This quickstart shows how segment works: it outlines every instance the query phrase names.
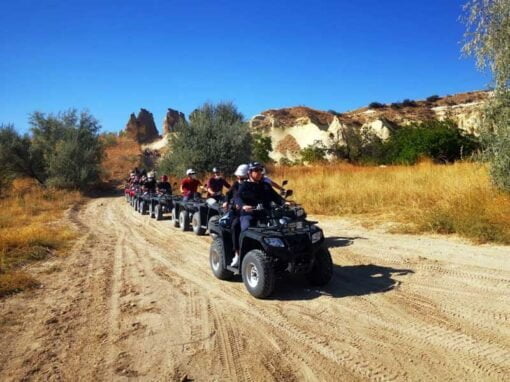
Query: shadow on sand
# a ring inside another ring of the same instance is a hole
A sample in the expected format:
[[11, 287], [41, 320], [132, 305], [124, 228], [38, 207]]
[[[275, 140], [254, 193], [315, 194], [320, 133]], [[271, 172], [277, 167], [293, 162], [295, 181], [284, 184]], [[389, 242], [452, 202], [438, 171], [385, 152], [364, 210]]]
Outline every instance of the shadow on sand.
[[395, 275], [400, 276], [414, 273], [414, 271], [407, 269], [399, 269], [369, 264], [366, 265], [334, 266], [332, 279], [329, 284], [321, 288], [311, 287], [304, 277], [285, 277], [278, 280], [274, 293], [271, 299], [276, 300], [304, 300], [313, 299], [322, 296], [328, 296], [336, 298], [355, 296], [361, 296], [376, 293], [383, 293], [391, 290], [401, 283], [393, 278]]

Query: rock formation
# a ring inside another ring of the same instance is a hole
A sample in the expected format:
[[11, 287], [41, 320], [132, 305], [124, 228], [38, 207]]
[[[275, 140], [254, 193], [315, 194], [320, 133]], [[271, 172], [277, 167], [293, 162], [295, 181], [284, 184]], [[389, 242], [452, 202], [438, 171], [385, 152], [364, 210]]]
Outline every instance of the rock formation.
[[126, 135], [139, 143], [146, 143], [151, 142], [159, 138], [159, 134], [154, 121], [153, 114], [147, 110], [142, 108], [136, 117], [133, 112], [130, 116], [125, 128]]
[[167, 135], [166, 134], [171, 132], [175, 132], [175, 128], [178, 122], [181, 121], [186, 122], [186, 119], [184, 113], [178, 111], [170, 108], [169, 107], [165, 117], [163, 121], [163, 134]]
[[348, 129], [355, 129], [363, 133], [373, 134], [383, 140], [388, 139], [392, 131], [400, 126], [405, 126], [415, 122], [450, 119], [457, 123], [458, 128], [470, 134], [478, 134], [481, 115], [481, 108], [490, 93], [481, 91], [457, 94], [452, 96], [440, 97], [431, 97], [427, 100], [397, 103], [389, 105], [381, 105], [376, 108], [365, 107], [345, 113], [325, 112], [301, 106], [297, 107], [278, 109], [271, 109], [256, 115], [249, 120], [250, 128], [272, 138], [273, 151], [270, 155], [272, 159], [278, 161], [283, 158], [292, 159], [298, 159], [300, 149], [310, 145], [321, 144], [328, 145], [332, 138], [341, 143], [343, 134]]

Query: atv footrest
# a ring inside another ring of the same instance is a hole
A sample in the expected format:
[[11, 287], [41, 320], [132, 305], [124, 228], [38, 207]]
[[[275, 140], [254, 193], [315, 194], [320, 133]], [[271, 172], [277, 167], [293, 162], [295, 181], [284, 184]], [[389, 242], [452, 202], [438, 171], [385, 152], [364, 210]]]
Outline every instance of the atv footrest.
[[234, 275], [239, 275], [240, 273], [240, 271], [238, 267], [233, 267], [229, 265], [225, 267], [227, 268], [226, 269], [234, 273]]

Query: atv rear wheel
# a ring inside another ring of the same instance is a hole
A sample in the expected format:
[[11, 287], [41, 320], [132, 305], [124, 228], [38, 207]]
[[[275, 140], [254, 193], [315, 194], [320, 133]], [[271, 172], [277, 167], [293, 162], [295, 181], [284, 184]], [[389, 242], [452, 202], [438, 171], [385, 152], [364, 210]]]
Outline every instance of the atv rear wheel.
[[171, 218], [173, 221], [172, 223], [174, 227], [179, 228], [179, 219], [177, 211], [178, 210], [174, 207], [171, 212]]
[[204, 235], [205, 231], [205, 230], [201, 225], [201, 216], [199, 211], [198, 211], [193, 214], [191, 223], [193, 232], [197, 235]]
[[266, 253], [261, 250], [255, 249], [248, 252], [242, 260], [241, 271], [243, 281], [246, 288], [255, 298], [266, 298], [273, 292], [275, 284], [275, 273], [273, 263]]
[[190, 222], [189, 221], [189, 215], [187, 211], [186, 210], [182, 210], [179, 215], [179, 226], [182, 232], [183, 231], [188, 231]]
[[230, 280], [233, 276], [233, 272], [226, 269], [226, 261], [224, 247], [223, 242], [221, 238], [217, 238], [213, 240], [210, 249], [210, 263], [211, 269], [213, 273], [218, 279], [223, 280]]
[[333, 272], [333, 266], [332, 259], [330, 253], [328, 249], [323, 247], [317, 251], [314, 264], [311, 271], [306, 276], [307, 280], [314, 286], [323, 286], [327, 284], [331, 280]]
[[157, 204], [155, 205], [154, 211], [155, 219], [159, 221], [163, 219], [163, 215], [161, 205]]

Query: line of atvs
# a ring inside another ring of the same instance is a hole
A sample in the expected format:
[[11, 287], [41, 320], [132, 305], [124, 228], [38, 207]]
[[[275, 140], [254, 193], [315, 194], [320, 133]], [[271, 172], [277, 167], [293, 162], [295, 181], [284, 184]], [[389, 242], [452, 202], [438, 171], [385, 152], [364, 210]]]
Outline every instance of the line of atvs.
[[[234, 215], [233, 211], [223, 208], [221, 200], [198, 197], [185, 201], [181, 196], [151, 193], [143, 193], [136, 187], [125, 188], [126, 199], [138, 212], [159, 220], [170, 216], [173, 226], [185, 231], [191, 230], [198, 235], [209, 233], [213, 240], [210, 249], [210, 266], [213, 273], [218, 279], [227, 280], [240, 274], [247, 290], [255, 297], [262, 298], [270, 296], [274, 290], [276, 278], [287, 273], [304, 275], [312, 286], [325, 286], [332, 278], [333, 266], [331, 256], [325, 244], [323, 231], [317, 226], [317, 222], [308, 220], [304, 208], [290, 200], [283, 206], [272, 205], [268, 210], [260, 204], [253, 212], [257, 217], [257, 223], [240, 234], [239, 239], [240, 266], [230, 267], [234, 255], [231, 224]], [[288, 190], [282, 193], [287, 197], [292, 193]]]

